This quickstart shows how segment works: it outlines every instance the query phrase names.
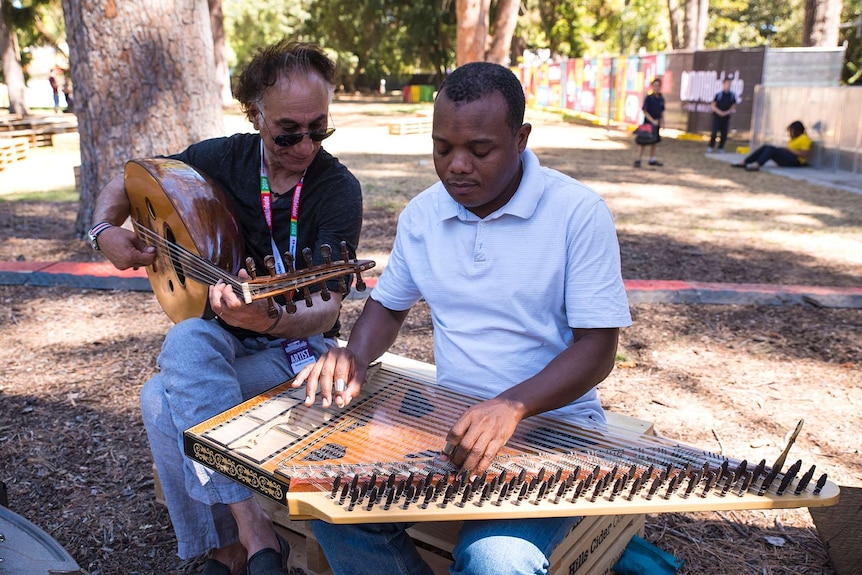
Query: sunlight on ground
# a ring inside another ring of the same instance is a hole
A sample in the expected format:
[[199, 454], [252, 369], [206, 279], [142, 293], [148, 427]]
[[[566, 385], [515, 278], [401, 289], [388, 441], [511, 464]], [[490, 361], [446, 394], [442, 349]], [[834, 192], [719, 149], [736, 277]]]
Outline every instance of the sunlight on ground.
[[75, 189], [74, 166], [80, 165], [80, 155], [76, 144], [75, 147], [59, 149], [48, 147], [30, 148], [26, 160], [16, 162], [8, 166], [0, 172], [0, 195], [15, 193], [46, 192], [62, 190]]
[[[114, 313], [124, 311], [127, 302], [113, 294], [83, 290], [78, 294], [70, 295], [67, 300], [65, 311], [72, 315], [88, 318], [88, 330], [81, 331], [80, 326], [58, 322], [53, 314], [38, 315], [30, 322], [17, 322], [6, 332], [8, 337], [25, 339], [38, 332], [42, 345], [52, 348], [74, 348], [94, 342], [110, 340], [119, 337], [125, 337], [127, 329], [116, 322]], [[172, 323], [167, 316], [154, 305], [152, 314], [128, 319], [135, 322], [137, 331], [136, 336], [142, 338], [150, 337], [161, 338]], [[50, 305], [37, 298], [27, 302], [32, 307], [50, 309]], [[103, 313], [93, 313], [93, 303], [91, 293], [98, 293], [98, 304]]]

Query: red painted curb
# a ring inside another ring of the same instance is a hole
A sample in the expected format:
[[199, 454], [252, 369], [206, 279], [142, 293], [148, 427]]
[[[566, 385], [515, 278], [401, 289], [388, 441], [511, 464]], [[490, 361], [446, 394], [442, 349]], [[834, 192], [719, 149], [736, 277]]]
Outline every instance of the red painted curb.
[[[626, 280], [625, 284], [630, 303], [725, 304], [789, 305], [804, 304], [820, 307], [853, 308], [862, 308], [862, 287], [840, 287], [763, 284], [694, 282], [679, 280]], [[109, 262], [60, 262], [0, 261], [0, 284], [15, 285], [27, 284], [44, 286], [63, 285], [96, 289], [122, 289], [148, 292], [150, 288], [145, 269], [117, 271]], [[366, 278], [367, 289], [363, 292], [352, 291], [351, 297], [365, 297], [376, 284], [376, 278]]]

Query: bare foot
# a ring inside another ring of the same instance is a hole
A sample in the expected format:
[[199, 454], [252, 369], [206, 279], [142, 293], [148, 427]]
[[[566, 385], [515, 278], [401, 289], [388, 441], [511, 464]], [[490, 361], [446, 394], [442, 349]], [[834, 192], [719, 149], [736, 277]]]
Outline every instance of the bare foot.
[[240, 542], [225, 547], [211, 550], [209, 554], [209, 558], [213, 559], [227, 566], [232, 574], [238, 574], [245, 565], [247, 556], [247, 552]]
[[248, 558], [252, 556], [260, 550], [268, 548], [280, 552], [280, 546], [270, 518], [253, 497], [243, 501], [229, 505], [232, 514], [238, 526], [239, 538], [247, 553]]

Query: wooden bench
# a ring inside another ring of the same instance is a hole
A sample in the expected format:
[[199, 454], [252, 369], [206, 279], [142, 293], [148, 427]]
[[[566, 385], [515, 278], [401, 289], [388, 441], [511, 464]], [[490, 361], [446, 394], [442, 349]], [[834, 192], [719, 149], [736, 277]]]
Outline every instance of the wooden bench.
[[77, 132], [77, 119], [60, 120], [33, 118], [27, 118], [0, 124], [0, 138], [15, 138], [22, 137], [27, 139], [31, 146], [53, 146], [53, 135], [64, 133]]
[[417, 117], [397, 121], [389, 124], [389, 135], [402, 135], [415, 134], [430, 133], [432, 129], [432, 119], [427, 117]]
[[0, 170], [4, 170], [9, 164], [26, 159], [29, 151], [30, 144], [27, 138], [20, 137], [6, 138], [0, 137]]

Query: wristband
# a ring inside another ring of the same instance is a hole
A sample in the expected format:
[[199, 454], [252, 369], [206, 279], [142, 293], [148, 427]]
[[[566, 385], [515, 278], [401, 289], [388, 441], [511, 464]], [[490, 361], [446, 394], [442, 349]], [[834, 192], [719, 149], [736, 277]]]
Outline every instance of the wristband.
[[275, 329], [278, 324], [282, 318], [284, 309], [282, 305], [277, 304], [278, 313], [276, 318], [272, 325], [264, 331], [262, 333], [267, 335], [270, 334], [273, 329]]

